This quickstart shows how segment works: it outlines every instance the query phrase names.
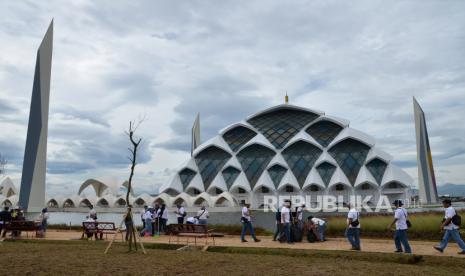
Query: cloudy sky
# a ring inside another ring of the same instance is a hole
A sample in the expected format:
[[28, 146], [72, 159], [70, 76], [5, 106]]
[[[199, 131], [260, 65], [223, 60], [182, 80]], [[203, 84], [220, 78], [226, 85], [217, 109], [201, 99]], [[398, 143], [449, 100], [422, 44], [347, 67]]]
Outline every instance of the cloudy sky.
[[80, 183], [89, 178], [109, 178], [121, 182], [128, 177], [127, 138], [124, 133], [130, 120], [147, 117], [137, 132], [143, 139], [143, 146], [136, 173], [136, 192], [154, 192], [189, 155], [190, 129], [196, 113], [201, 112], [202, 141], [212, 137], [223, 127], [267, 107], [282, 103], [285, 90], [290, 94], [291, 103], [324, 111], [328, 114], [348, 119], [353, 127], [373, 135], [381, 148], [393, 155], [395, 159], [413, 178], [417, 179], [412, 96], [416, 96], [426, 113], [438, 183], [465, 183], [465, 32], [465, 1], [457, 1], [243, 1], [71, 1], [13, 1], [1, 0], [0, 5], [0, 150], [9, 161], [6, 173], [19, 185], [27, 126], [36, 51], [51, 19], [55, 20], [48, 149], [47, 191], [50, 195], [76, 193]]

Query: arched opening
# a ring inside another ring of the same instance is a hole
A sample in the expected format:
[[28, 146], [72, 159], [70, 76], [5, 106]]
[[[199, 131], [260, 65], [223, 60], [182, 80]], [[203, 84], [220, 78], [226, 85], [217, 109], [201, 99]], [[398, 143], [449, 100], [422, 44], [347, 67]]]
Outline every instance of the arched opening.
[[120, 198], [115, 202], [115, 207], [122, 207], [126, 206], [126, 201], [124, 199]]
[[134, 202], [135, 206], [140, 207], [146, 205], [145, 199], [144, 201], [142, 198], [137, 198]]
[[165, 201], [163, 200], [164, 199], [158, 198], [154, 200], [153, 203], [155, 205], [160, 205], [165, 204]]
[[194, 206], [199, 207], [204, 207], [202, 206], [208, 207], [208, 203], [207, 200], [203, 199], [205, 198], [199, 197], [201, 198], [196, 199], [194, 203]]
[[173, 197], [178, 195], [179, 193], [179, 192], [171, 188], [170, 188], [166, 190], [165, 193]]
[[74, 202], [70, 199], [66, 199], [63, 204], [63, 208], [74, 208], [75, 206]]
[[308, 188], [304, 189], [307, 191], [305, 192], [312, 192], [314, 193], [323, 191], [323, 188], [317, 185], [313, 184], [309, 186], [306, 187]]
[[337, 184], [334, 189], [336, 191], [344, 191], [345, 189], [345, 185], [341, 184]]
[[199, 189], [193, 187], [189, 188], [186, 192], [188, 194], [192, 196], [195, 196], [200, 194], [202, 192]]
[[103, 198], [101, 199], [97, 202], [97, 206], [104, 208], [110, 207], [109, 206], [109, 204], [107, 200]]
[[186, 203], [184, 199], [180, 197], [181, 198], [177, 198], [173, 203], [173, 207], [176, 207], [177, 205], [186, 206]]
[[11, 207], [12, 205], [11, 201], [7, 199], [3, 201], [2, 205], [6, 207]]
[[54, 199], [50, 199], [47, 203], [47, 207], [50, 208], [59, 208], [58, 202]]
[[219, 188], [215, 187], [211, 187], [208, 192], [209, 194], [214, 196], [223, 193], [223, 190]]
[[218, 199], [215, 204], [215, 207], [231, 207], [232, 205], [232, 203], [227, 199], [224, 197], [222, 197]]
[[79, 203], [79, 207], [85, 207], [90, 208], [91, 204], [92, 205], [90, 201], [88, 199], [84, 199]]

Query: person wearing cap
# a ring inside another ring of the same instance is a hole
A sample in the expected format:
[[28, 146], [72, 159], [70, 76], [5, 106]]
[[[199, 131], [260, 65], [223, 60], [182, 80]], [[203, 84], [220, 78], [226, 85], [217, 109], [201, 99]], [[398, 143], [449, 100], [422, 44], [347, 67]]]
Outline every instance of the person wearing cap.
[[[408, 226], [407, 222], [408, 216], [406, 209], [402, 207], [404, 203], [400, 200], [396, 200], [392, 203], [396, 208], [394, 212], [394, 219], [388, 226], [388, 230], [392, 229], [392, 228], [395, 223], [396, 231], [395, 229], [394, 239], [396, 250], [395, 252], [400, 253], [404, 252], [407, 253], [412, 253], [412, 251], [408, 241], [407, 234]], [[402, 250], [402, 245], [404, 250]]]
[[459, 225], [454, 224], [454, 217], [458, 215], [455, 210], [452, 206], [451, 200], [446, 199], [442, 202], [445, 209], [445, 216], [442, 223], [440, 227], [441, 230], [445, 230], [444, 236], [439, 246], [434, 246], [433, 248], [442, 253], [446, 247], [450, 238], [453, 238], [457, 243], [461, 250], [458, 254], [465, 255], [465, 244], [460, 236], [459, 229]]

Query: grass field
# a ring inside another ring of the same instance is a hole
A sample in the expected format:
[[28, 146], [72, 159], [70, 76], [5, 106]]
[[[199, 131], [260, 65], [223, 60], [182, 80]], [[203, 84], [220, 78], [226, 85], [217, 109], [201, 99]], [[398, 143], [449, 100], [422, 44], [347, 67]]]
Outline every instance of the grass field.
[[289, 275], [346, 275], [350, 274], [377, 275], [465, 275], [465, 259], [446, 257], [422, 256], [421, 257], [391, 254], [357, 252], [305, 250], [289, 249], [241, 248], [212, 247], [209, 252], [191, 251], [174, 251], [178, 247], [159, 244], [153, 244], [147, 245], [147, 256], [140, 253], [126, 253], [127, 247], [119, 243], [115, 244], [107, 255], [102, 254], [107, 243], [102, 243], [75, 241], [9, 241], [0, 243], [1, 256], [0, 261], [0, 274], [5, 275], [180, 275]]

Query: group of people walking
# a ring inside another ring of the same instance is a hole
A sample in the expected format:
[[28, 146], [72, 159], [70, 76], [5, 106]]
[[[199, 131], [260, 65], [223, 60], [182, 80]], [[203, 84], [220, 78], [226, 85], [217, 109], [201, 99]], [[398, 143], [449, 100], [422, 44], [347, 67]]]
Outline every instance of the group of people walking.
[[[318, 241], [322, 242], [326, 241], [325, 234], [327, 225], [327, 221], [323, 219], [309, 216], [306, 223], [303, 222], [303, 216], [304, 204], [295, 208], [295, 212], [292, 212], [291, 201], [285, 201], [281, 209], [276, 212], [276, 229], [273, 237], [273, 241], [277, 241], [290, 243], [302, 241], [303, 232], [307, 231], [307, 238], [309, 242], [313, 242]], [[394, 237], [395, 253], [412, 253], [412, 249], [408, 241], [407, 232], [412, 225], [408, 217], [408, 213], [401, 200], [396, 200], [392, 203], [395, 208], [394, 213], [394, 218], [391, 223], [387, 226], [388, 231], [395, 228]], [[456, 241], [461, 250], [458, 254], [465, 254], [465, 243], [461, 238], [459, 230], [461, 222], [461, 218], [453, 207], [450, 199], [445, 199], [442, 203], [445, 210], [445, 216], [439, 228], [445, 232], [443, 238], [439, 245], [433, 248], [442, 253], [447, 246], [451, 238]], [[354, 205], [349, 204], [349, 210], [347, 215], [345, 235], [353, 250], [360, 251], [361, 247], [360, 235], [361, 225], [360, 212], [356, 209]], [[245, 204], [242, 210], [242, 215], [241, 219], [242, 225], [241, 241], [246, 243], [245, 234], [248, 229], [254, 241], [260, 241], [255, 235], [252, 223], [252, 219], [249, 208], [250, 204]]]
[[[432, 248], [442, 253], [447, 246], [451, 238], [456, 241], [461, 250], [457, 254], [465, 255], [465, 244], [460, 235], [459, 229], [461, 222], [461, 218], [453, 207], [451, 200], [447, 199], [442, 201], [445, 212], [444, 218], [440, 226], [440, 230], [445, 232], [439, 245]], [[412, 253], [412, 249], [409, 243], [407, 235], [408, 229], [413, 226], [408, 218], [408, 212], [403, 206], [403, 202], [400, 200], [396, 200], [392, 203], [395, 208], [393, 221], [386, 228], [390, 230], [395, 227], [394, 237], [395, 253]], [[351, 250], [361, 250], [360, 235], [360, 229], [361, 225], [360, 220], [360, 213], [351, 205], [347, 218], [347, 225], [346, 236], [353, 249]]]

